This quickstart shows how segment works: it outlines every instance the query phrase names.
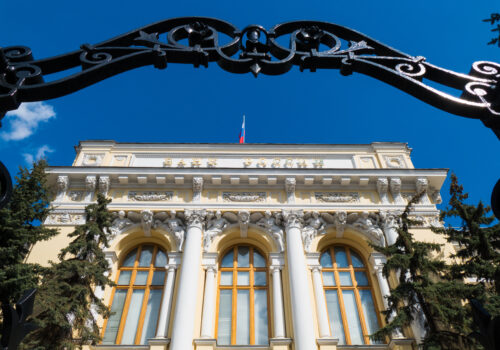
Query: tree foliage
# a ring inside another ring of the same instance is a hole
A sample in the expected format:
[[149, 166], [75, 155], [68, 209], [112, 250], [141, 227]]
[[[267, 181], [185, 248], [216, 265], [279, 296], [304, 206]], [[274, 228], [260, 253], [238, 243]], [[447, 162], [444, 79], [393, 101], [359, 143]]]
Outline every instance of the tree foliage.
[[473, 295], [468, 296], [469, 299], [478, 298], [493, 317], [500, 315], [500, 223], [493, 224], [495, 220], [494, 216], [488, 216], [490, 209], [479, 202], [477, 206], [464, 203], [469, 194], [463, 192], [463, 187], [459, 184], [456, 176], [452, 173], [451, 180], [449, 206], [441, 214], [441, 219], [460, 219], [460, 226], [434, 229], [436, 233], [444, 234], [448, 241], [458, 245], [457, 253], [453, 257], [457, 262], [451, 266], [450, 272], [453, 278], [468, 281], [476, 287]]
[[114, 285], [105, 274], [109, 268], [102, 247], [109, 247], [106, 233], [111, 223], [111, 215], [107, 210], [107, 205], [110, 201], [98, 193], [97, 202], [86, 207], [86, 223], [77, 227], [74, 232], [68, 235], [73, 239], [67, 247], [61, 250], [58, 263], [53, 263], [44, 275], [35, 307], [34, 319], [41, 327], [27, 337], [25, 349], [48, 350], [73, 349], [86, 344], [96, 344], [100, 339], [96, 317], [98, 314], [108, 318], [109, 310], [95, 294], [95, 289]]
[[47, 189], [47, 177], [45, 171], [46, 163], [43, 159], [33, 164], [33, 169], [20, 168], [16, 181], [11, 200], [6, 207], [0, 210], [0, 302], [3, 308], [10, 304], [14, 304], [21, 296], [25, 290], [36, 287], [39, 282], [41, 267], [36, 264], [29, 264], [25, 262], [32, 246], [39, 241], [45, 240], [57, 234], [57, 230], [47, 228], [40, 225], [49, 213], [49, 199], [50, 195]]
[[376, 250], [388, 257], [383, 272], [388, 279], [390, 275], [396, 276], [398, 280], [397, 286], [391, 289], [391, 294], [388, 298], [388, 308], [385, 312], [387, 324], [372, 336], [377, 339], [382, 339], [387, 336], [391, 336], [395, 332], [409, 326], [414, 322], [422, 324], [425, 331], [422, 345], [423, 349], [465, 349], [471, 347], [473, 341], [467, 336], [470, 332], [469, 322], [470, 318], [469, 310], [464, 306], [462, 301], [471, 294], [470, 286], [466, 285], [460, 280], [450, 278], [450, 266], [438, 256], [443, 246], [436, 243], [418, 241], [410, 231], [410, 226], [416, 226], [420, 224], [410, 218], [410, 211], [421, 195], [412, 199], [400, 217], [400, 224], [398, 230], [398, 238], [394, 244], [386, 247], [374, 246]]
[[491, 29], [492, 32], [498, 32], [498, 36], [491, 39], [488, 43], [488, 45], [493, 45], [497, 44], [499, 48], [500, 46], [500, 13], [492, 13], [489, 18], [482, 20], [485, 22], [489, 22], [493, 27], [498, 21], [498, 23], [495, 28]]

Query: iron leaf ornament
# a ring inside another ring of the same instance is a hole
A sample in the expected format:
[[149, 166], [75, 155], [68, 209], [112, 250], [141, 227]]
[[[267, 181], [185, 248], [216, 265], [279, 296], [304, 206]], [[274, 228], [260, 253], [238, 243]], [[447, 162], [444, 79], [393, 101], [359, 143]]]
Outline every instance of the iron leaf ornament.
[[[260, 25], [249, 25], [241, 31], [232, 24], [215, 18], [199, 17], [179, 17], [165, 20], [148, 25], [94, 45], [84, 44], [78, 50], [57, 56], [36, 60], [30, 48], [23, 46], [0, 47], [0, 120], [8, 111], [17, 109], [22, 102], [43, 101], [67, 95], [115, 75], [144, 66], [152, 65], [159, 69], [165, 69], [168, 64], [182, 63], [208, 67], [209, 62], [215, 62], [226, 71], [239, 74], [246, 73], [272, 75], [285, 74], [296, 65], [302, 71], [314, 72], [320, 69], [338, 69], [342, 75], [361, 73], [391, 85], [437, 108], [459, 116], [480, 120], [500, 138], [500, 63], [475, 61], [468, 75], [441, 68], [427, 62], [424, 57], [408, 55], [354, 30], [334, 23], [315, 21], [294, 21], [278, 24], [268, 30]], [[437, 83], [457, 90], [454, 95], [430, 86], [428, 82]], [[5, 176], [1, 174], [0, 203], [9, 187], [4, 185]], [[46, 79], [55, 72], [64, 77], [51, 81]], [[286, 47], [279, 43], [287, 39], [289, 43]], [[81, 70], [73, 73], [78, 66]]]

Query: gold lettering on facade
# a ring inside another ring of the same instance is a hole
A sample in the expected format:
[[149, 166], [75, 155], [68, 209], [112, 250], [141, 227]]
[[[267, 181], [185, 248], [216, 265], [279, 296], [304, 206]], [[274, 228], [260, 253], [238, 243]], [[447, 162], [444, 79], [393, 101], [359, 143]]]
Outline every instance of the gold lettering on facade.
[[285, 168], [292, 168], [293, 166], [293, 159], [291, 158], [287, 158], [284, 164]]
[[323, 160], [319, 159], [315, 159], [313, 162], [314, 167], [317, 168], [322, 168], [324, 163]]
[[170, 167], [172, 164], [172, 159], [170, 158], [166, 158], [163, 162], [163, 166], [168, 167]]
[[301, 159], [297, 161], [297, 166], [300, 168], [307, 168], [307, 163], [305, 159]]
[[278, 158], [274, 158], [272, 164], [270, 165], [274, 168], [279, 168], [280, 166], [281, 160]]
[[258, 167], [261, 168], [265, 168], [266, 166], [266, 160], [264, 158], [260, 158], [259, 162], [257, 164]]
[[216, 167], [217, 165], [217, 159], [212, 158], [208, 160], [207, 165], [209, 167]]
[[192, 167], [200, 167], [201, 165], [201, 160], [197, 158], [195, 160], [194, 158], [191, 162]]
[[250, 167], [252, 163], [252, 159], [248, 158], [246, 159], [245, 159], [244, 163], [243, 163], [245, 167]]
[[182, 159], [177, 163], [177, 167], [181, 168], [185, 167], [186, 164], [184, 160]]

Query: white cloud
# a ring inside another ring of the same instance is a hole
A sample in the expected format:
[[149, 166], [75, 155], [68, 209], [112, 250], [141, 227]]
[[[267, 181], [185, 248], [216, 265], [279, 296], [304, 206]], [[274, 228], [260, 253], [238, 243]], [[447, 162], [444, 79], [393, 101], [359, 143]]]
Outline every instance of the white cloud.
[[28, 153], [24, 153], [23, 156], [26, 162], [29, 166], [31, 166], [35, 160], [39, 160], [43, 158], [46, 158], [47, 154], [55, 151], [47, 145], [43, 145], [37, 150], [35, 155]]
[[51, 105], [41, 102], [32, 102], [28, 103], [22, 103], [18, 109], [7, 113], [5, 119], [8, 123], [10, 130], [0, 133], [0, 136], [6, 141], [17, 140], [21, 140], [26, 138], [33, 134], [41, 122], [45, 122], [56, 116], [56, 113]]

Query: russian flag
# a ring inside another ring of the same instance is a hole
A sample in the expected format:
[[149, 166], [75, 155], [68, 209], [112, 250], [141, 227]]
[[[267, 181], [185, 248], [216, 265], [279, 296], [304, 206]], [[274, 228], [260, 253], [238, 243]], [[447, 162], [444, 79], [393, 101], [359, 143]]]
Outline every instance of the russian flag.
[[244, 114], [241, 130], [239, 136], [239, 143], [241, 144], [245, 143], [245, 116]]

